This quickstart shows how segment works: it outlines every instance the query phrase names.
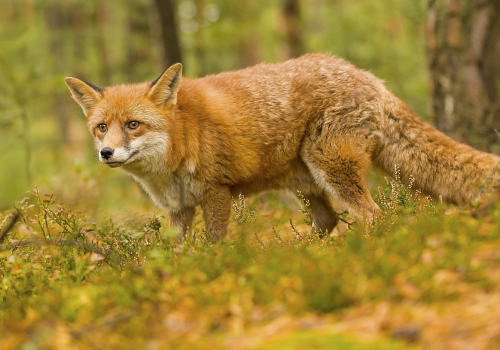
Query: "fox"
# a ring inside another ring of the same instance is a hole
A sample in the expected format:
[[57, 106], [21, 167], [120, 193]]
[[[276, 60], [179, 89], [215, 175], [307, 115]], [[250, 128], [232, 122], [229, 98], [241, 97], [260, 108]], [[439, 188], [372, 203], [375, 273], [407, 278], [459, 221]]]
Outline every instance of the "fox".
[[192, 232], [196, 207], [201, 207], [206, 230], [214, 243], [226, 235], [232, 200], [241, 194], [245, 196], [268, 190], [299, 190], [309, 202], [314, 227], [320, 232], [331, 233], [339, 222], [339, 215], [334, 209], [334, 204], [343, 207], [357, 220], [364, 220], [380, 210], [370, 194], [366, 179], [368, 168], [372, 165], [391, 175], [396, 164], [401, 169], [403, 182], [408, 183], [411, 177], [415, 187], [433, 196], [461, 205], [472, 203], [480, 193], [480, 185], [498, 181], [499, 156], [481, 151], [453, 140], [416, 116], [409, 107], [386, 88], [383, 81], [341, 58], [316, 52], [280, 63], [262, 63], [248, 68], [195, 78], [182, 77], [182, 64], [174, 64], [152, 82], [147, 82], [100, 87], [73, 77], [67, 77], [65, 81], [74, 100], [79, 104], [87, 118], [87, 127], [93, 137], [100, 161], [111, 168], [121, 168], [142, 186], [156, 205], [168, 213], [171, 225], [178, 226], [181, 241]]

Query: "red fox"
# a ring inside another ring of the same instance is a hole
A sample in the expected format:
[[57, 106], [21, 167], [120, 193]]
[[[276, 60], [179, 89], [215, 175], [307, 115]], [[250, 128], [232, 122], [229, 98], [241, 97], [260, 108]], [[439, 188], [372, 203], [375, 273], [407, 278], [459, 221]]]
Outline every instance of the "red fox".
[[331, 199], [344, 206], [359, 220], [379, 209], [371, 196], [365, 178], [370, 163], [391, 174], [396, 163], [402, 168], [403, 182], [414, 176], [415, 186], [430, 194], [460, 204], [470, 203], [478, 194], [480, 185], [490, 180], [499, 181], [498, 173], [494, 173], [500, 162], [499, 156], [482, 152], [454, 141], [421, 120], [400, 100], [386, 89], [382, 81], [342, 59], [324, 54], [309, 54], [283, 63], [258, 65], [249, 68], [195, 79], [182, 78], [182, 64], [171, 65], [156, 81], [100, 88], [70, 76], [65, 79], [72, 95], [86, 115], [88, 129], [94, 138], [100, 161], [111, 167], [120, 167], [139, 182], [155, 203], [169, 213], [171, 223], [181, 228], [181, 239], [190, 232], [196, 207], [201, 205], [207, 230], [215, 241], [226, 235], [232, 196], [247, 195], [269, 189], [300, 190], [309, 201], [314, 224], [318, 230], [331, 232], [340, 219], [331, 206]]

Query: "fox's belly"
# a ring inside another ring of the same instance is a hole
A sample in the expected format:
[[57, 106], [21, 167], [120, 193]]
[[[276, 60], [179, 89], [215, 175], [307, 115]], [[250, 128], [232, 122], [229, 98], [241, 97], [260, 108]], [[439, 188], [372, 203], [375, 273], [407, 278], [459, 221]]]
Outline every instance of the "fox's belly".
[[233, 196], [236, 197], [240, 194], [249, 195], [268, 190], [291, 190], [292, 192], [301, 191], [305, 193], [315, 193], [319, 191], [313, 178], [306, 166], [300, 159], [295, 159], [284, 167], [285, 171], [274, 176], [270, 177], [261, 177], [249, 182], [242, 183], [231, 186], [231, 191]]

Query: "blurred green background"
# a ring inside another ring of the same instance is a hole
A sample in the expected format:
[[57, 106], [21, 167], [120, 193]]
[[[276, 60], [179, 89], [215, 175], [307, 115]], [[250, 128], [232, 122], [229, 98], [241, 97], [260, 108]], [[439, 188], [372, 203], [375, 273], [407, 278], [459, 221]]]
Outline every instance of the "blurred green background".
[[[137, 210], [156, 210], [139, 187], [121, 171], [110, 169], [99, 163], [86, 127], [84, 115], [71, 98], [64, 83], [64, 76], [74, 76], [100, 86], [112, 84], [153, 80], [166, 68], [160, 32], [161, 24], [154, 1], [142, 0], [0, 0], [0, 209], [7, 209], [35, 186], [47, 192], [53, 192], [62, 201], [78, 210], [110, 213]], [[303, 52], [325, 52], [340, 56], [384, 79], [388, 87], [424, 119], [428, 118], [428, 81], [425, 56], [425, 28], [426, 2], [402, 0], [301, 0], [300, 5], [300, 27], [295, 28], [299, 32]], [[185, 75], [192, 77], [240, 68], [264, 61], [277, 62], [291, 57], [282, 0], [205, 0], [187, 1], [177, 0], [174, 7]]]

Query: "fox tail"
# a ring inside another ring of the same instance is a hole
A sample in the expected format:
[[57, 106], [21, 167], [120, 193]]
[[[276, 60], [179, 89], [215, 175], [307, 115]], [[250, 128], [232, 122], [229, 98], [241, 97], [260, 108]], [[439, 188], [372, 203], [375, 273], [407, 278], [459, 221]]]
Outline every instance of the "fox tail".
[[410, 109], [406, 104], [390, 93], [385, 104], [379, 151], [375, 153], [373, 163], [384, 171], [393, 174], [396, 163], [400, 168], [403, 182], [409, 182], [412, 175], [415, 186], [425, 192], [435, 197], [442, 196], [443, 199], [459, 204], [469, 204], [477, 198], [487, 184], [496, 186], [496, 197], [498, 195], [500, 157], [496, 155], [479, 151], [460, 143], [456, 142], [430, 125], [421, 121]]

